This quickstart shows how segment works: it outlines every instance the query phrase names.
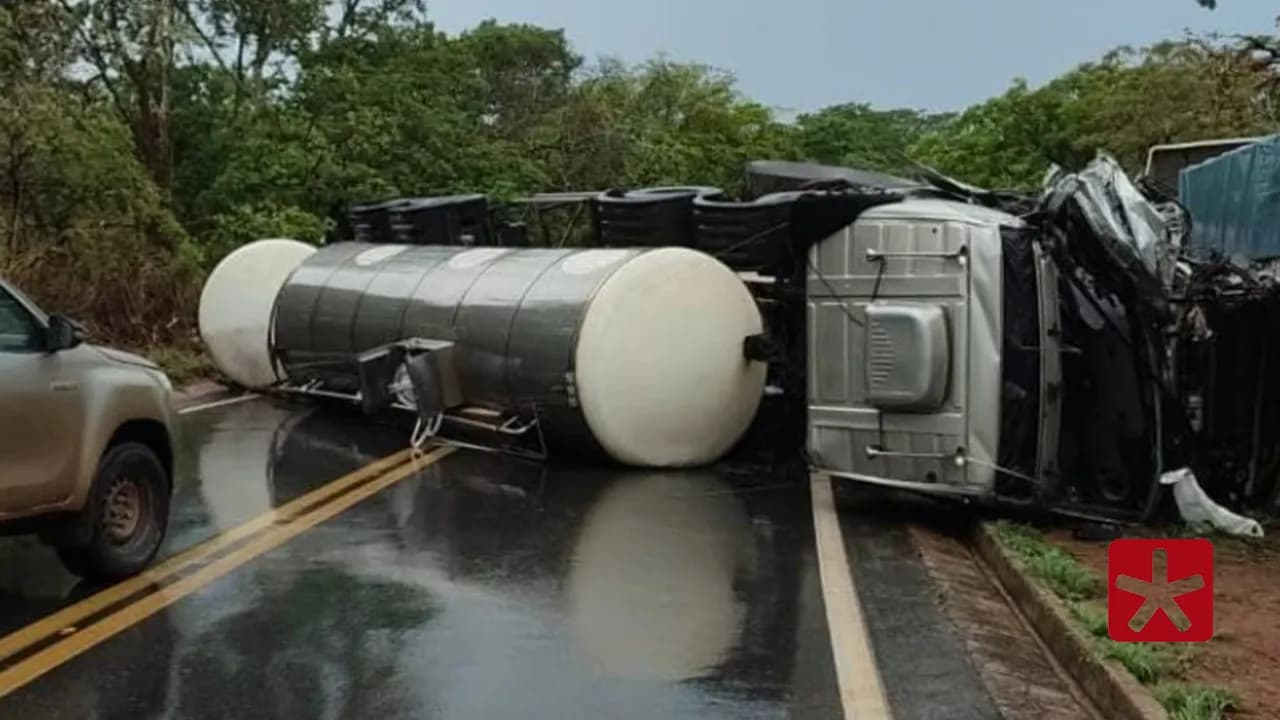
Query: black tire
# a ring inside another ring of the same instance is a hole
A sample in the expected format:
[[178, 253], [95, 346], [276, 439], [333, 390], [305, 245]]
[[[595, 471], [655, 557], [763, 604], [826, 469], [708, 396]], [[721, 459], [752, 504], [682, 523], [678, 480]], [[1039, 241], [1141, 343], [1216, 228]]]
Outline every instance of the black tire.
[[141, 443], [128, 442], [111, 447], [100, 461], [83, 520], [89, 525], [89, 542], [84, 545], [63, 545], [56, 547], [59, 558], [69, 571], [86, 579], [98, 581], [114, 581], [136, 574], [145, 568], [155, 557], [167, 531], [171, 483], [164, 466], [153, 450]]

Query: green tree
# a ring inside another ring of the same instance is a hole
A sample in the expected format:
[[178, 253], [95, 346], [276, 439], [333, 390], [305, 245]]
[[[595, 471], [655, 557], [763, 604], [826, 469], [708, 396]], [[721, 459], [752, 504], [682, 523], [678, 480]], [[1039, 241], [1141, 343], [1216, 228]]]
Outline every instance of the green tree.
[[1151, 145], [1273, 132], [1279, 120], [1272, 76], [1267, 69], [1235, 46], [1204, 38], [1190, 37], [1175, 41], [1166, 41], [1141, 50], [1121, 49], [1108, 54], [1101, 62], [1084, 66], [1063, 81], [1072, 94], [1072, 109], [1080, 123], [1076, 144], [1087, 151], [1108, 150], [1132, 172], [1141, 172]]
[[170, 0], [57, 0], [69, 19], [68, 28], [78, 57], [96, 72], [86, 84], [105, 93], [120, 117], [132, 131], [136, 153], [164, 195], [169, 194], [172, 182], [172, 151], [170, 139], [171, 74], [181, 34], [175, 4]]
[[55, 3], [33, 2], [0, 10], [0, 120], [0, 274], [19, 283], [47, 306], [82, 317], [99, 334], [144, 346], [158, 339], [171, 340], [185, 331], [185, 313], [195, 289], [194, 258], [185, 233], [174, 219], [147, 169], [138, 161], [134, 130], [121, 120], [111, 102], [102, 100], [98, 78], [82, 79], [76, 71], [79, 50], [71, 32], [77, 17]]
[[569, 101], [546, 131], [556, 152], [548, 161], [558, 176], [552, 186], [562, 188], [634, 187], [667, 184], [706, 184], [733, 190], [740, 186], [743, 162], [759, 157], [788, 157], [794, 154], [793, 130], [777, 122], [768, 108], [742, 97], [735, 89], [732, 76], [707, 67], [658, 59], [633, 68], [611, 60], [601, 63], [577, 85]]
[[1268, 66], [1235, 46], [1206, 38], [1190, 37], [1137, 50], [1124, 47], [1107, 54], [1098, 62], [1085, 64], [1035, 90], [1018, 80], [1005, 94], [970, 108], [943, 129], [924, 135], [911, 149], [912, 157], [974, 183], [998, 187], [1034, 187], [1052, 162], [1075, 169], [1103, 150], [1116, 156], [1130, 172], [1140, 173], [1151, 145], [1275, 131], [1278, 123], [1274, 77]]
[[934, 114], [908, 109], [876, 110], [867, 104], [852, 103], [825, 108], [815, 113], [801, 115], [797, 120], [799, 150], [805, 158], [819, 162], [896, 173], [906, 172], [911, 166], [906, 154], [907, 149], [923, 135], [946, 126], [953, 116], [946, 113]]
[[[421, 0], [31, 0], [0, 7], [0, 196], [0, 271], [21, 278], [37, 295], [57, 297], [87, 313], [96, 327], [144, 342], [172, 341], [191, 334], [197, 264], [207, 268], [240, 244], [266, 235], [318, 240], [341, 205], [405, 196], [474, 191], [501, 198], [539, 191], [701, 183], [736, 190], [744, 161], [768, 157], [805, 159], [900, 173], [915, 159], [980, 185], [1032, 188], [1051, 163], [1077, 167], [1103, 148], [1138, 170], [1150, 144], [1273, 131], [1276, 125], [1275, 41], [1264, 36], [1234, 41], [1188, 38], [1138, 50], [1120, 49], [1037, 88], [1016, 81], [1005, 93], [953, 115], [848, 103], [805, 114], [789, 125], [737, 90], [731, 74], [662, 58], [634, 66], [607, 59], [587, 66], [559, 30], [489, 21], [452, 37], [431, 25]], [[122, 284], [113, 274], [139, 278]]]
[[1076, 120], [1066, 106], [1068, 99], [1057, 87], [1032, 90], [1020, 79], [1003, 95], [967, 109], [942, 129], [924, 135], [908, 150], [912, 158], [972, 183], [995, 188], [1033, 187], [1051, 163], [1076, 164], [1081, 160], [1073, 143]]

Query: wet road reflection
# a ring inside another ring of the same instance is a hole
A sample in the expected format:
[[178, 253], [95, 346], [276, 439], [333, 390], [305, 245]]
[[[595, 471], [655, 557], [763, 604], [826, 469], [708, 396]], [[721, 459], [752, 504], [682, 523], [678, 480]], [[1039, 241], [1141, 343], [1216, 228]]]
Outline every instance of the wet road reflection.
[[0, 636], [32, 622], [94, 591], [93, 587], [64, 570], [54, 552], [34, 538], [24, 537], [0, 538]]
[[[171, 556], [403, 446], [405, 434], [365, 422], [359, 417], [315, 408], [262, 401], [247, 403], [182, 417], [176, 442], [175, 487], [169, 532], [157, 559]], [[0, 538], [0, 636], [94, 593], [102, 587], [84, 582], [64, 570], [53, 551], [31, 536]]]
[[[815, 565], [810, 511], [805, 485], [750, 487], [711, 472], [636, 472], [575, 466], [544, 466], [481, 453], [460, 452], [354, 507], [53, 671], [0, 702], [0, 718], [128, 718], [831, 717], [840, 711]], [[179, 493], [169, 551], [177, 551], [400, 447], [404, 436], [331, 411], [290, 409], [262, 402], [191, 417], [183, 457], [190, 465]], [[25, 587], [8, 590], [12, 603], [26, 608], [33, 597]], [[67, 589], [47, 580], [49, 598]]]
[[261, 401], [184, 416], [177, 459], [178, 477], [169, 537], [161, 555], [168, 556], [257, 516], [326, 482], [404, 447], [405, 433], [370, 423], [353, 414]]
[[728, 655], [745, 620], [745, 603], [739, 602], [733, 591], [737, 577], [749, 581], [755, 570], [755, 548], [749, 519], [723, 482], [707, 473], [631, 475], [610, 486], [588, 513], [578, 537], [567, 578], [567, 613], [574, 644], [597, 669], [609, 677], [681, 680], [704, 675]]

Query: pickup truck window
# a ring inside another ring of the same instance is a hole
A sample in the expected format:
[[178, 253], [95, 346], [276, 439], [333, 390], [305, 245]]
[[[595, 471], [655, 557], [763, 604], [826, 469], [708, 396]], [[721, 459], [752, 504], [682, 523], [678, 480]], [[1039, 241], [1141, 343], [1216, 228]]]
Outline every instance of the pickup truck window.
[[0, 352], [34, 352], [42, 349], [42, 336], [39, 326], [30, 312], [11, 294], [0, 286]]

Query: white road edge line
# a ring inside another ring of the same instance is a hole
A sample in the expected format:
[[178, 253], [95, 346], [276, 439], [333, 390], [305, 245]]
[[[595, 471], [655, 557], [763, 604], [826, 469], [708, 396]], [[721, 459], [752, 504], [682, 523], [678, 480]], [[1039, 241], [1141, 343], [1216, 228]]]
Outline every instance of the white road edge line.
[[256, 393], [248, 393], [246, 394], [184, 408], [177, 411], [179, 415], [185, 415], [235, 404], [262, 397]]
[[892, 716], [883, 689], [879, 672], [862, 613], [837, 516], [829, 476], [815, 474], [811, 478], [811, 497], [820, 580], [844, 717], [848, 720], [890, 720]]

